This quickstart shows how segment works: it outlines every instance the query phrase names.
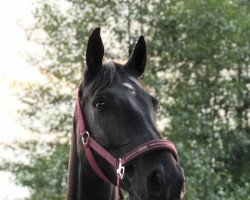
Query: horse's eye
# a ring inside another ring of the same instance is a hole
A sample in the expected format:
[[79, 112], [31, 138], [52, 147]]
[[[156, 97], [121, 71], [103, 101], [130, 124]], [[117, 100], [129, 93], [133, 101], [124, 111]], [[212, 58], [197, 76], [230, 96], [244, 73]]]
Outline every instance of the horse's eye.
[[100, 101], [96, 103], [95, 102], [95, 106], [97, 110], [102, 111], [106, 109], [106, 103], [104, 101]]

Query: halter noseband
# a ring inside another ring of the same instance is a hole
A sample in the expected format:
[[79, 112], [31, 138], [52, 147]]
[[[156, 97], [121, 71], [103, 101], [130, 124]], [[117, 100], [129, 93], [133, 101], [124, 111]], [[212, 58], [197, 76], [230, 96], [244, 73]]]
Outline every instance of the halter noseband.
[[174, 158], [178, 162], [179, 160], [176, 148], [174, 144], [170, 141], [166, 139], [154, 139], [146, 142], [133, 149], [124, 156], [120, 158], [116, 158], [112, 155], [92, 138], [87, 130], [86, 130], [82, 113], [80, 105], [80, 86], [83, 84], [80, 84], [78, 91], [76, 106], [77, 118], [79, 128], [80, 136], [82, 137], [82, 141], [86, 156], [91, 167], [96, 174], [101, 178], [107, 182], [114, 185], [107, 177], [100, 168], [96, 162], [91, 150], [91, 149], [95, 151], [98, 155], [105, 159], [112, 167], [116, 169], [117, 177], [116, 181], [116, 185], [120, 190], [120, 181], [123, 177], [125, 172], [125, 165], [130, 161], [138, 157], [146, 154], [153, 151], [160, 150], [167, 150], [173, 153]]

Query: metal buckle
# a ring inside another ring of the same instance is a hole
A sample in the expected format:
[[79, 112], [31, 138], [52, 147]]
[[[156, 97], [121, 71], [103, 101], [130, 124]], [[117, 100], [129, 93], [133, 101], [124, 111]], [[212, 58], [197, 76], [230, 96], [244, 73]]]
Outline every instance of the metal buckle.
[[89, 137], [89, 132], [87, 131], [83, 134], [82, 138], [82, 142], [85, 146], [87, 144]]
[[120, 179], [124, 179], [123, 178], [125, 172], [125, 168], [126, 167], [122, 166], [121, 162], [121, 158], [119, 158], [119, 164], [117, 170], [117, 174]]

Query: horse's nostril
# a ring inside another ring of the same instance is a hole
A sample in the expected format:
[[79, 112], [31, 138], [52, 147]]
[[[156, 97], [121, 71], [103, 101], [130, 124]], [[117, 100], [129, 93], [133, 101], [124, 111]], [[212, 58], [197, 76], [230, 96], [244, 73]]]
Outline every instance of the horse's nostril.
[[162, 197], [164, 190], [165, 184], [164, 179], [162, 173], [158, 171], [155, 171], [151, 173], [147, 178], [147, 183], [146, 181], [148, 191], [151, 197], [158, 198]]

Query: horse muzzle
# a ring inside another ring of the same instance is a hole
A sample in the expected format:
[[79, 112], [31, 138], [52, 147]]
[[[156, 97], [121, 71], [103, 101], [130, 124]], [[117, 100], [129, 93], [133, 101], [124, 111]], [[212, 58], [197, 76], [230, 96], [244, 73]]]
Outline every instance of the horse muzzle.
[[[137, 159], [127, 167], [128, 173], [125, 177], [124, 184], [124, 189], [128, 190], [130, 194], [130, 200], [182, 200], [184, 193], [184, 174], [182, 169], [176, 161], [171, 154], [165, 151], [159, 151], [157, 152], [153, 152], [147, 155]], [[130, 188], [126, 188], [127, 185]]]

